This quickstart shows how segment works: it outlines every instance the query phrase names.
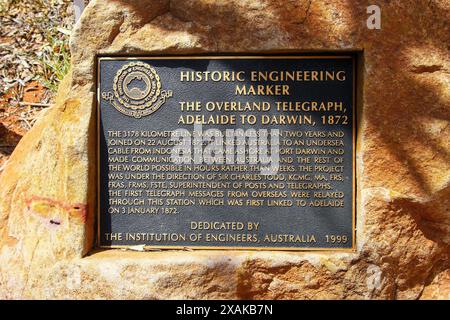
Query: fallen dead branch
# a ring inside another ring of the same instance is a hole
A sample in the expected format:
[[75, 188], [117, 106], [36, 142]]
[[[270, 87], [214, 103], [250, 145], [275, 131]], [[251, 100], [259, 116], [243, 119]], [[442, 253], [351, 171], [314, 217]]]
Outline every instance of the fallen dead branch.
[[52, 106], [52, 104], [46, 103], [41, 103], [25, 102], [19, 102], [20, 107], [21, 106], [25, 106], [40, 107], [44, 107], [44, 108]]

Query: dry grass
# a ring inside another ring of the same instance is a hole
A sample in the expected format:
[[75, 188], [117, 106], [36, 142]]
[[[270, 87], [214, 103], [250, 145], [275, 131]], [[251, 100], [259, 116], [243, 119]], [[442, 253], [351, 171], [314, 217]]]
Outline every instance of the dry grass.
[[0, 174], [15, 146], [23, 135], [31, 128], [43, 109], [51, 104], [59, 83], [68, 71], [70, 63], [70, 53], [68, 44], [71, 30], [74, 23], [72, 0], [0, 0]]
[[[44, 79], [52, 90], [57, 83], [61, 75], [53, 76], [49, 70], [55, 68], [58, 73], [63, 70], [58, 65], [69, 61], [70, 55], [67, 47], [70, 31], [73, 26], [73, 9], [70, 0], [0, 0], [0, 94], [5, 93], [11, 88], [17, 85], [24, 86], [28, 82], [33, 80]], [[55, 54], [56, 58], [51, 55]]]

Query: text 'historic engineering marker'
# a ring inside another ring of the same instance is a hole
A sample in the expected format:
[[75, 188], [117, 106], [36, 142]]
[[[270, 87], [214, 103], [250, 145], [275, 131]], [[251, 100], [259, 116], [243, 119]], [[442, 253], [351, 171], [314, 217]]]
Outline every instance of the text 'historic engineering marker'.
[[102, 247], [116, 247], [140, 245], [156, 248], [206, 248], [286, 250], [354, 249], [355, 203], [355, 57], [351, 56], [257, 56], [98, 58], [98, 119], [99, 217], [98, 244]]

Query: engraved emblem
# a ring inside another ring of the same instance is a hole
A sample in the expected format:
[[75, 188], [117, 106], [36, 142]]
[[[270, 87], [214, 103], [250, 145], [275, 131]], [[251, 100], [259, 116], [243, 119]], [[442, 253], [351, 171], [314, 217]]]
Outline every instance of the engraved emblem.
[[102, 92], [102, 98], [112, 104], [115, 109], [124, 114], [138, 119], [150, 115], [159, 109], [173, 93], [169, 90], [162, 90], [160, 77], [154, 68], [147, 63], [139, 62], [133, 62], [125, 65], [116, 73], [113, 84], [113, 92]]

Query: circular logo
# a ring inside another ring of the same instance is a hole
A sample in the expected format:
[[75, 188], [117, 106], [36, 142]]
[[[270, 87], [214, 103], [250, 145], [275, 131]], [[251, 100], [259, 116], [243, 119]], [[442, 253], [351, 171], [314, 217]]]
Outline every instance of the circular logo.
[[161, 98], [161, 85], [160, 78], [155, 69], [146, 63], [138, 62], [133, 62], [123, 66], [117, 73], [114, 80], [113, 91], [115, 97], [118, 103], [113, 104], [116, 109], [124, 114], [138, 118], [149, 115], [157, 110], [161, 107], [162, 103], [157, 103]]

